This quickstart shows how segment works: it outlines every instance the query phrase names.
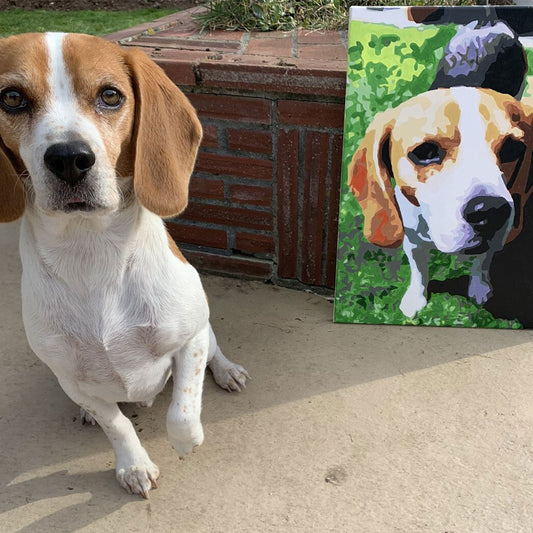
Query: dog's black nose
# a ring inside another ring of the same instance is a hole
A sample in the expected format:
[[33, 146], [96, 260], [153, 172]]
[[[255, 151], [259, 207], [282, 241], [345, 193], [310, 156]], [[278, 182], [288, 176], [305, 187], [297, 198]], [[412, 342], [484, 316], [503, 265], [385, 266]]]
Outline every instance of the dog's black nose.
[[478, 234], [486, 238], [490, 238], [507, 223], [511, 214], [511, 205], [505, 198], [497, 196], [480, 196], [472, 199], [468, 202], [463, 211], [463, 215], [466, 220]]
[[74, 186], [84, 178], [87, 172], [95, 164], [95, 155], [89, 146], [84, 141], [73, 141], [71, 142], [52, 144], [46, 151], [44, 155], [44, 162], [46, 166], [56, 177], [72, 186]]

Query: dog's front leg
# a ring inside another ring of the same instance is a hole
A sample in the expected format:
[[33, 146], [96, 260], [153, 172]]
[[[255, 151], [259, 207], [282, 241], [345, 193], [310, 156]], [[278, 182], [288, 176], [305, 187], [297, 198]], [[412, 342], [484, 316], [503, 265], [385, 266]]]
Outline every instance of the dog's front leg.
[[172, 401], [167, 414], [167, 430], [170, 443], [180, 457], [192, 452], [196, 446], [202, 444], [204, 438], [202, 425], [200, 420], [203, 383], [209, 346], [209, 326], [206, 327], [173, 356], [173, 392]]
[[408, 260], [411, 272], [409, 286], [400, 303], [400, 309], [405, 316], [411, 318], [427, 304], [427, 299], [426, 294], [429, 275], [428, 274], [429, 247], [424, 244], [415, 244], [409, 240], [406, 232], [403, 243], [403, 248]]
[[82, 392], [74, 381], [60, 379], [60, 384], [68, 396], [98, 422], [113, 446], [116, 462], [116, 476], [121, 486], [130, 493], [139, 494], [146, 498], [151, 487], [157, 488], [156, 480], [159, 476], [159, 469], [150, 459], [148, 454], [141, 444], [133, 426], [129, 419], [122, 413], [116, 403], [109, 403], [97, 398], [90, 397]]
[[480, 305], [486, 303], [492, 294], [492, 287], [490, 281], [489, 269], [494, 253], [485, 253], [474, 257], [471, 270], [471, 277], [468, 289], [468, 296]]

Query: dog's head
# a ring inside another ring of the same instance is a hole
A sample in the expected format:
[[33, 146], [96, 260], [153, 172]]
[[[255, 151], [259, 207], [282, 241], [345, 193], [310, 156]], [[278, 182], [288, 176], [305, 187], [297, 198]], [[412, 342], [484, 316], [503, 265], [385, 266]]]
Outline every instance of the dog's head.
[[202, 133], [200, 123], [188, 99], [144, 53], [138, 50], [127, 50], [102, 39], [85, 35], [51, 33], [47, 34], [24, 34], [0, 40], [0, 221], [14, 220], [23, 214], [26, 196], [33, 207], [49, 214], [80, 213], [109, 213], [121, 208], [133, 190], [142, 205], [163, 218], [179, 214], [187, 204], [189, 183]]
[[[489, 90], [459, 87], [426, 92], [376, 116], [349, 165], [348, 180], [351, 190], [360, 203], [364, 217], [364, 235], [371, 242], [382, 247], [397, 247], [402, 241], [405, 230], [399, 203], [409, 205], [418, 223], [437, 248], [444, 252], [482, 253], [490, 246], [498, 247], [514, 237], [521, 229], [524, 204], [529, 194], [528, 185], [533, 137], [532, 125], [533, 113], [514, 98]], [[395, 196], [392, 179], [403, 197], [400, 202]]]

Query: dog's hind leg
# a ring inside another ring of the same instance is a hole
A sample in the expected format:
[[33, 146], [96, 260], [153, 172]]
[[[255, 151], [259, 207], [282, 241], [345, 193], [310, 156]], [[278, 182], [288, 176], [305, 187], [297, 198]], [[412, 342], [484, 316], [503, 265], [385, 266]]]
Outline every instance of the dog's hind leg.
[[242, 366], [232, 362], [226, 358], [220, 349], [217, 342], [216, 337], [210, 325], [209, 327], [209, 344], [208, 365], [213, 375], [215, 381], [220, 387], [232, 392], [236, 391], [240, 392], [246, 385], [246, 379], [251, 379], [247, 372]]

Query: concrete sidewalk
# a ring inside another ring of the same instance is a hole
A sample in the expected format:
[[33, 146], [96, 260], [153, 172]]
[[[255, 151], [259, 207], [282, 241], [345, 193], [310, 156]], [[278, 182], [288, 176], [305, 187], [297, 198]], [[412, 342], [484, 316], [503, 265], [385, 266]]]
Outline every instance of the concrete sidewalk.
[[211, 304], [213, 325], [226, 355], [245, 366], [253, 377], [244, 394], [230, 394], [218, 389], [207, 375], [203, 414], [206, 441], [197, 453], [180, 462], [166, 440], [165, 415], [171, 391], [167, 388], [150, 410], [129, 406], [125, 410], [135, 423], [146, 448], [162, 472], [159, 485], [148, 501], [126, 494], [115, 481], [111, 448], [100, 428], [81, 426], [78, 409], [63, 393], [51, 372], [32, 354], [25, 340], [20, 311], [20, 265], [17, 252], [18, 224], [0, 225], [0, 365], [0, 531], [169, 532], [419, 532], [533, 532], [533, 332], [333, 325], [331, 303], [320, 297], [252, 282], [206, 276], [205, 285]]

